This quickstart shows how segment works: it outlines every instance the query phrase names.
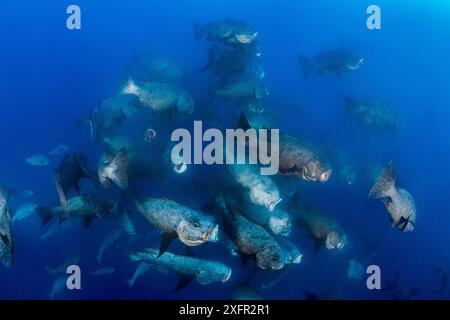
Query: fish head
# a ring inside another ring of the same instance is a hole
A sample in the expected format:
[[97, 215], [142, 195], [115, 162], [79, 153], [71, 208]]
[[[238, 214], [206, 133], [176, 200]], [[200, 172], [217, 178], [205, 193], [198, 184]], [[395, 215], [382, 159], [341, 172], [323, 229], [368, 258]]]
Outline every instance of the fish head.
[[178, 113], [184, 114], [188, 114], [192, 113], [195, 107], [195, 104], [193, 99], [190, 95], [186, 94], [183, 94], [179, 96], [176, 107]]
[[290, 234], [291, 228], [291, 218], [285, 211], [277, 210], [270, 216], [269, 221], [269, 226], [271, 230], [274, 234], [280, 235], [287, 236]]
[[278, 245], [267, 245], [265, 248], [256, 254], [256, 262], [259, 267], [264, 270], [280, 270], [284, 267], [287, 262], [285, 251], [281, 249]]
[[364, 62], [364, 58], [356, 55], [354, 56], [349, 57], [345, 63], [345, 65], [350, 71], [354, 71], [359, 69], [362, 65]]
[[344, 234], [339, 234], [338, 232], [332, 231], [327, 236], [325, 243], [327, 249], [332, 250], [342, 250], [347, 244], [347, 236]]
[[202, 215], [192, 210], [187, 216], [187, 218], [183, 219], [179, 224], [177, 228], [177, 233], [181, 241], [185, 244], [189, 246], [195, 246], [200, 245], [206, 242], [214, 242], [218, 241], [218, 225], [212, 217], [206, 215]]
[[303, 166], [302, 174], [302, 178], [307, 181], [319, 181], [323, 183], [325, 183], [330, 177], [332, 173], [332, 171], [330, 167], [317, 159], [313, 159]]
[[98, 197], [95, 199], [94, 214], [99, 218], [107, 216], [112, 216], [116, 215], [117, 211], [117, 202], [110, 199], [101, 197]]
[[270, 180], [270, 183], [263, 180], [261, 182], [255, 185], [251, 189], [250, 194], [250, 198], [252, 202], [258, 205], [264, 205], [269, 211], [273, 211], [277, 205], [279, 203], [283, 200], [280, 196], [278, 188]]

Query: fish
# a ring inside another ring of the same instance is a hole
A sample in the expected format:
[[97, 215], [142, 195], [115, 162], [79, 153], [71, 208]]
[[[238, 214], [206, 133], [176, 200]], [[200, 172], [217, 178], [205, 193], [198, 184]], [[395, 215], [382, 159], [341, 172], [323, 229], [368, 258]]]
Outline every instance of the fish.
[[92, 141], [99, 141], [106, 136], [113, 135], [122, 124], [136, 113], [141, 107], [138, 99], [135, 95], [127, 94], [121, 94], [101, 100], [98, 104], [90, 113], [87, 123], [89, 125]]
[[66, 152], [70, 149], [70, 147], [64, 144], [61, 144], [52, 149], [48, 154], [51, 156], [56, 156], [62, 154]]
[[[305, 141], [299, 138], [282, 133], [279, 134], [279, 175], [288, 176], [294, 176], [306, 181], [310, 181], [314, 182], [319, 181], [323, 183], [327, 182], [333, 172], [328, 161], [324, 159], [323, 155], [316, 147]], [[252, 126], [245, 115], [242, 111], [238, 121], [237, 128], [245, 130], [252, 128]], [[249, 145], [250, 148], [255, 148], [258, 146], [253, 145]]]
[[300, 264], [303, 260], [303, 254], [295, 244], [290, 241], [287, 237], [283, 236], [274, 236], [274, 237], [278, 242], [286, 251], [286, 263], [289, 264]]
[[193, 112], [195, 105], [193, 98], [188, 92], [174, 85], [165, 83], [152, 81], [141, 84], [137, 83], [132, 79], [128, 80], [121, 93], [134, 95], [138, 97], [141, 104], [146, 108], [155, 112], [164, 113], [171, 115], [178, 114], [189, 114]]
[[310, 207], [304, 208], [300, 208], [298, 201], [298, 190], [291, 198], [289, 209], [292, 214], [294, 214], [298, 225], [303, 229], [307, 231], [311, 239], [314, 243], [317, 252], [323, 245], [329, 250], [335, 250], [339, 251], [344, 249], [348, 243], [347, 235], [342, 227], [334, 217], [319, 210]]
[[79, 255], [70, 254], [59, 263], [53, 267], [47, 267], [45, 268], [47, 272], [53, 275], [61, 273], [66, 273], [67, 267], [71, 265], [76, 265], [79, 263], [80, 259]]
[[237, 184], [243, 187], [246, 192], [247, 192], [251, 202], [257, 205], [266, 207], [269, 211], [273, 211], [282, 200], [278, 187], [271, 177], [266, 175], [261, 175], [259, 169], [261, 168], [257, 165], [247, 164], [234, 164], [228, 166], [229, 171]]
[[259, 80], [241, 80], [243, 81], [238, 81], [227, 84], [218, 89], [213, 92], [215, 96], [225, 99], [230, 100], [235, 100], [239, 101], [245, 100], [249, 101], [260, 100], [267, 96], [271, 94], [271, 90], [267, 87]]
[[58, 232], [68, 230], [75, 227], [75, 225], [76, 225], [74, 220], [67, 220], [69, 221], [65, 221], [62, 223], [58, 223], [56, 222], [50, 225], [50, 226], [44, 233], [39, 236], [38, 235], [39, 240], [44, 241], [58, 233]]
[[174, 201], [166, 199], [146, 198], [136, 201], [136, 206], [139, 213], [143, 215], [147, 222], [161, 230], [163, 234], [160, 247], [160, 256], [167, 250], [171, 243], [175, 238], [179, 238], [180, 241], [187, 246], [197, 246], [209, 242], [214, 242], [218, 241], [218, 225], [211, 216], [202, 213], [196, 210], [181, 205]]
[[26, 158], [25, 162], [33, 166], [47, 166], [51, 163], [50, 162], [46, 155], [42, 154], [36, 154]]
[[27, 198], [33, 197], [32, 196], [36, 193], [32, 190], [27, 190], [23, 192], [22, 197]]
[[206, 285], [217, 282], [225, 283], [230, 279], [232, 272], [231, 268], [218, 261], [211, 261], [190, 256], [186, 256], [176, 255], [167, 251], [160, 255], [159, 249], [153, 248], [149, 248], [142, 251], [130, 251], [128, 254], [130, 261], [144, 261], [154, 268], [162, 267], [177, 273], [180, 277], [177, 286], [174, 290], [174, 292], [179, 291], [189, 285], [193, 280], [197, 280], [202, 285]]
[[58, 190], [61, 205], [54, 207], [38, 207], [35, 209], [42, 221], [43, 225], [49, 222], [54, 217], [59, 217], [60, 224], [69, 218], [78, 218], [82, 220], [84, 228], [88, 228], [94, 218], [101, 218], [116, 214], [117, 203], [115, 201], [103, 196], [91, 194], [76, 196], [67, 199], [62, 191], [63, 190]]
[[392, 227], [396, 228], [403, 232], [410, 232], [414, 230], [416, 222], [416, 209], [414, 200], [410, 193], [404, 189], [396, 187], [396, 179], [394, 166], [391, 160], [382, 171], [369, 193], [369, 198], [374, 199], [381, 199], [383, 202], [388, 212], [389, 217], [392, 223]]
[[49, 297], [52, 301], [56, 295], [61, 293], [63, 290], [67, 288], [67, 275], [64, 275], [58, 278], [57, 278], [53, 285], [50, 294], [49, 292]]
[[98, 165], [98, 177], [100, 182], [104, 187], [109, 188], [111, 187], [111, 182], [114, 182], [120, 189], [125, 190], [128, 188], [128, 154], [125, 148], [122, 148], [117, 154], [113, 155], [105, 152], [101, 158]]
[[232, 45], [241, 44], [249, 44], [255, 41], [258, 35], [258, 33], [253, 27], [242, 21], [227, 18], [201, 25], [197, 23], [193, 24], [194, 35], [196, 40], [200, 40], [206, 36], [207, 41], [214, 41], [221, 42]]
[[130, 217], [127, 211], [124, 211], [123, 213], [119, 215], [118, 221], [120, 226], [127, 234], [131, 235], [135, 235], [136, 233], [136, 229], [134, 223]]
[[122, 230], [121, 229], [117, 229], [109, 232], [102, 241], [100, 245], [98, 253], [96, 257], [97, 262], [100, 264], [102, 263], [102, 258], [105, 251], [116, 243], [122, 234]]
[[265, 228], [254, 223], [241, 214], [240, 210], [226, 199], [225, 201], [226, 205], [225, 210], [221, 210], [221, 214], [224, 216], [223, 225], [226, 234], [235, 244], [238, 249], [241, 256], [241, 261], [244, 265], [250, 258], [254, 258], [258, 267], [264, 270], [280, 270], [287, 264], [286, 260], [287, 252]]
[[358, 119], [363, 123], [370, 125], [377, 129], [378, 132], [391, 131], [398, 129], [402, 126], [399, 118], [394, 109], [390, 105], [383, 101], [376, 100], [362, 101], [358, 101], [350, 97], [345, 97], [346, 112]]
[[347, 276], [349, 280], [353, 283], [360, 283], [365, 275], [365, 270], [362, 264], [355, 259], [354, 258], [349, 261], [349, 262], [347, 266]]
[[9, 202], [13, 192], [9, 189], [5, 187], [0, 187], [0, 260], [3, 264], [5, 266], [9, 268], [13, 266], [14, 248], [14, 239], [12, 231], [12, 221], [11, 210], [9, 206]]
[[109, 275], [115, 272], [117, 270], [113, 267], [104, 267], [90, 273], [89, 274], [93, 276], [104, 276]]
[[233, 194], [234, 201], [235, 205], [240, 207], [242, 214], [252, 221], [266, 228], [276, 235], [288, 236], [291, 230], [291, 218], [289, 214], [285, 211], [281, 209], [277, 208], [270, 210], [270, 205], [268, 208], [255, 205], [247, 200], [239, 191], [241, 190], [236, 190]]
[[364, 58], [354, 53], [351, 49], [339, 48], [337, 49], [333, 49], [322, 52], [316, 55], [311, 59], [303, 55], [298, 55], [298, 59], [305, 79], [308, 79], [311, 73], [315, 72], [320, 75], [332, 73], [338, 76], [345, 72], [352, 72], [357, 70], [364, 64]]
[[143, 275], [145, 273], [151, 269], [151, 268], [150, 264], [147, 263], [143, 261], [143, 262], [140, 263], [136, 269], [132, 277], [128, 280], [127, 281], [129, 287], [133, 287], [137, 279]]
[[13, 216], [12, 221], [12, 223], [22, 220], [28, 217], [33, 213], [34, 213], [37, 206], [37, 204], [33, 203], [25, 203], [18, 208]]
[[95, 175], [88, 170], [87, 165], [87, 156], [82, 153], [76, 152], [67, 155], [63, 158], [58, 168], [55, 169], [56, 175], [56, 180], [61, 187], [64, 193], [68, 193], [72, 188], [78, 193], [80, 193], [80, 186], [79, 184], [80, 180], [84, 178], [95, 179]]

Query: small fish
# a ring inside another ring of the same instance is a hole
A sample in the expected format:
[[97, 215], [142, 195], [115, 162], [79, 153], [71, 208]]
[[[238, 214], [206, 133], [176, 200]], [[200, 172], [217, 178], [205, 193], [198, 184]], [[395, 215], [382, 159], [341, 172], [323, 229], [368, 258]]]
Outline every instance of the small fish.
[[51, 163], [50, 162], [46, 155], [42, 154], [35, 154], [26, 159], [25, 162], [33, 166], [47, 166]]
[[101, 264], [103, 255], [106, 250], [115, 244], [118, 240], [122, 233], [122, 229], [116, 229], [118, 230], [113, 230], [107, 234], [100, 244], [99, 250], [96, 258], [98, 263]]
[[359, 283], [363, 278], [365, 274], [365, 270], [362, 264], [355, 259], [351, 259], [348, 264], [347, 269], [347, 276], [351, 282], [355, 283]]
[[133, 287], [136, 280], [145, 273], [151, 268], [149, 264], [145, 262], [141, 262], [136, 269], [131, 279], [127, 280], [129, 287]]
[[125, 211], [119, 216], [118, 221], [120, 226], [127, 234], [131, 235], [135, 235], [136, 233], [136, 229], [134, 223], [130, 217], [127, 211]]
[[69, 220], [62, 223], [60, 223], [56, 222], [52, 224], [51, 225], [45, 232], [38, 237], [41, 241], [45, 241], [59, 232], [62, 231], [68, 230], [75, 227], [77, 225], [75, 221], [73, 220]]
[[97, 276], [104, 276], [109, 275], [115, 272], [117, 270], [113, 267], [104, 267], [90, 273], [90, 275]]
[[49, 155], [54, 156], [56, 156], [62, 154], [66, 152], [70, 149], [70, 147], [64, 144], [62, 144], [57, 146], [49, 152]]
[[60, 293], [65, 289], [67, 288], [67, 275], [63, 275], [56, 280], [53, 285], [50, 294], [49, 292], [49, 297], [50, 299], [54, 299], [55, 295], [59, 294]]
[[35, 203], [28, 203], [21, 205], [16, 211], [12, 220], [13, 224], [16, 221], [22, 220], [26, 218], [32, 214], [33, 213], [34, 213], [37, 206]]
[[27, 190], [23, 192], [22, 197], [27, 198], [31, 197], [36, 193], [32, 190]]
[[59, 263], [53, 267], [45, 267], [46, 271], [53, 275], [56, 274], [62, 273], [66, 273], [67, 267], [71, 265], [76, 265], [80, 261], [80, 257], [77, 255], [73, 255], [71, 254]]
[[159, 249], [148, 248], [141, 252], [129, 252], [128, 255], [131, 261], [144, 261], [156, 268], [161, 267], [171, 270], [177, 273], [180, 277], [178, 284], [174, 291], [175, 292], [182, 289], [195, 279], [202, 285], [207, 285], [216, 282], [226, 283], [230, 278], [232, 273], [231, 269], [220, 262], [201, 259], [189, 256], [176, 255], [170, 252], [165, 252], [163, 255], [159, 256]]

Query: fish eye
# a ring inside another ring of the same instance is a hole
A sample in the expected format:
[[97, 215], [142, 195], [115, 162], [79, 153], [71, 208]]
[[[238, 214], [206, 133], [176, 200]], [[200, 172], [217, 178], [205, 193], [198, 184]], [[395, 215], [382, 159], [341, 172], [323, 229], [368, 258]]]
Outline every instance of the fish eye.
[[280, 257], [278, 256], [274, 256], [272, 259], [272, 261], [277, 262], [281, 261], [280, 260]]
[[200, 225], [198, 221], [194, 221], [193, 223], [192, 221], [192, 226], [195, 228], [200, 228]]

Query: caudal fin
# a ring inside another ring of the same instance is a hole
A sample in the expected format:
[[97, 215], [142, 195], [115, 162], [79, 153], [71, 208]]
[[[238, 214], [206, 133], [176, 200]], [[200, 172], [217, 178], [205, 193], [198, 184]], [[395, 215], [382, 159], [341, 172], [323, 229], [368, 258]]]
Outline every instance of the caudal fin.
[[241, 129], [245, 131], [251, 128], [251, 126], [248, 120], [243, 111], [241, 111], [238, 121], [237, 126], [236, 124], [236, 129]]
[[43, 207], [37, 207], [35, 210], [36, 212], [39, 216], [42, 221], [42, 223], [43, 225], [47, 224], [49, 220], [53, 217], [53, 213], [51, 208]]
[[314, 65], [312, 61], [308, 58], [302, 55], [298, 55], [298, 60], [300, 64], [304, 78], [307, 79], [308, 79], [310, 75], [313, 71], [314, 69]]
[[382, 171], [379, 176], [369, 193], [369, 198], [376, 199], [384, 198], [388, 196], [391, 189], [395, 187], [395, 175], [394, 166], [391, 160]]
[[202, 39], [205, 33], [205, 27], [197, 23], [194, 23], [193, 25], [194, 39], [197, 41]]

